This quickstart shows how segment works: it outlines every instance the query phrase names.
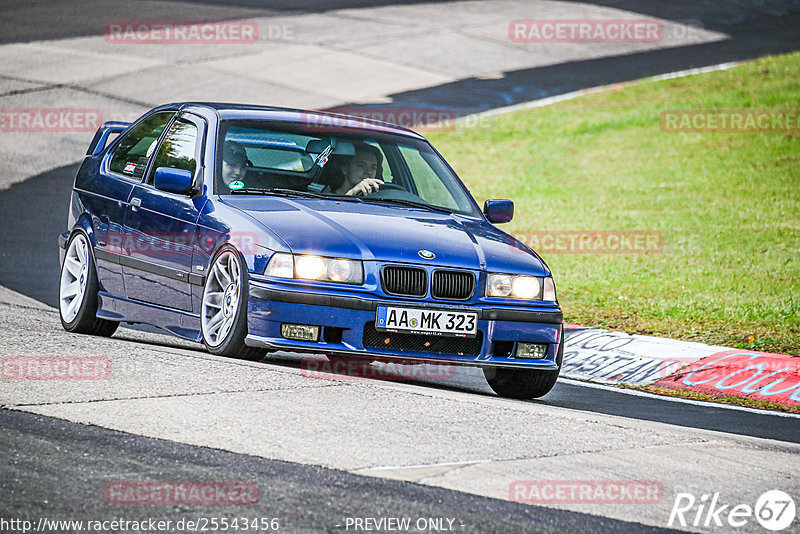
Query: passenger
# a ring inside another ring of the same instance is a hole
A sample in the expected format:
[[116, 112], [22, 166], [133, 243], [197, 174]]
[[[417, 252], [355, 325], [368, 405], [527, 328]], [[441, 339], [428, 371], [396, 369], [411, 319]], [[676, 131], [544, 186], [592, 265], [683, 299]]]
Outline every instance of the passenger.
[[[232, 189], [240, 189], [244, 186], [243, 182], [246, 172], [246, 168], [248, 160], [245, 148], [240, 144], [234, 141], [226, 141], [223, 148], [222, 169], [222, 177], [224, 185]], [[234, 187], [231, 187], [232, 182]]]
[[[326, 191], [352, 196], [360, 194], [367, 195], [378, 191], [382, 182], [382, 171], [383, 155], [378, 148], [362, 142], [354, 142], [355, 155], [346, 157], [334, 156], [326, 167], [325, 180], [328, 184]], [[329, 165], [332, 169], [326, 169]]]

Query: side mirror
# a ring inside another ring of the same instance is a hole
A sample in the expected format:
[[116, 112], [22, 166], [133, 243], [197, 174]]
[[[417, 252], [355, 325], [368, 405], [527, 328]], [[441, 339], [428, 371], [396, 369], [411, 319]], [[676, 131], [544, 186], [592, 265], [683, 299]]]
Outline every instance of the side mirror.
[[155, 170], [154, 181], [154, 185], [157, 189], [172, 193], [181, 194], [185, 194], [189, 193], [192, 187], [192, 173], [187, 170], [165, 167], [159, 167]]
[[513, 219], [514, 207], [513, 201], [509, 200], [486, 200], [484, 204], [484, 213], [489, 222], [494, 223], [504, 223], [509, 222]]

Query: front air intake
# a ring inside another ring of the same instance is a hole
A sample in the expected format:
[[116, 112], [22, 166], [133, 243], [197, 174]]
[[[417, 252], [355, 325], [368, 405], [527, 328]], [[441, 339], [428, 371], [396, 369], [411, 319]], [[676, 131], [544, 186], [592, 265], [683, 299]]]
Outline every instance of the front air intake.
[[433, 298], [445, 300], [467, 300], [473, 295], [475, 287], [475, 278], [472, 273], [463, 271], [450, 271], [440, 270], [434, 272], [433, 277], [432, 289], [431, 291]]
[[381, 273], [382, 285], [384, 290], [387, 294], [399, 296], [414, 297], [424, 297], [427, 293], [427, 275], [425, 270], [418, 268], [395, 266], [386, 266]]

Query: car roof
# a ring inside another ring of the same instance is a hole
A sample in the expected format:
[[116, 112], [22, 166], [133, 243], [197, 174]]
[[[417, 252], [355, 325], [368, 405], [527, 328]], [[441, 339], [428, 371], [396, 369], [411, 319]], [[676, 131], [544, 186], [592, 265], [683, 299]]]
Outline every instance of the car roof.
[[403, 135], [420, 139], [425, 138], [412, 130], [395, 125], [362, 117], [317, 110], [296, 109], [273, 106], [266, 106], [211, 102], [184, 102], [161, 106], [166, 109], [176, 107], [185, 109], [194, 106], [209, 108], [215, 111], [221, 120], [268, 120], [286, 122], [306, 122], [322, 129], [328, 128], [362, 130]]

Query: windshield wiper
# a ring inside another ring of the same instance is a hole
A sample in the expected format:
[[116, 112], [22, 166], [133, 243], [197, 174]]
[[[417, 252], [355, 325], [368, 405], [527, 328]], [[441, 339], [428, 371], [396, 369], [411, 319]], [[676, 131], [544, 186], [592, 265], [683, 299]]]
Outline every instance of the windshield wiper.
[[285, 196], [289, 195], [281, 192], [275, 192], [274, 190], [254, 188], [242, 188], [240, 189], [235, 189], [230, 191], [230, 194], [257, 194], [266, 195]]
[[355, 202], [360, 202], [363, 200], [354, 196], [341, 195], [337, 194], [325, 194], [281, 188], [268, 190], [280, 194], [285, 194], [288, 196], [299, 196], [305, 198], [316, 198], [332, 200], [343, 200]]
[[403, 199], [375, 197], [361, 197], [362, 201], [377, 202], [383, 202], [396, 204], [411, 207], [436, 211], [447, 213], [454, 213], [454, 210], [444, 207]]
[[314, 198], [333, 200], [346, 200], [359, 202], [362, 200], [353, 196], [335, 195], [327, 195], [284, 188], [265, 189], [251, 188], [243, 188], [241, 189], [231, 190], [231, 194], [253, 194], [270, 195], [286, 197], [291, 197]]
[[307, 198], [327, 198], [322, 195], [308, 192], [280, 188], [272, 189], [246, 188], [231, 190], [229, 194], [256, 194], [267, 195], [282, 196], [286, 197], [291, 196], [295, 196]]
[[328, 198], [324, 195], [311, 192], [294, 190], [285, 188], [275, 188], [268, 191], [276, 194], [280, 194], [290, 196], [299, 196], [305, 198]]

